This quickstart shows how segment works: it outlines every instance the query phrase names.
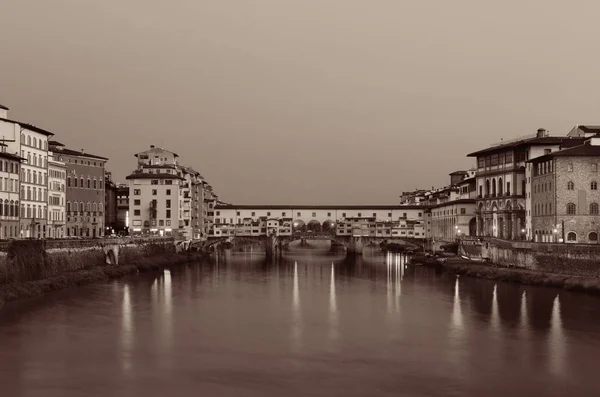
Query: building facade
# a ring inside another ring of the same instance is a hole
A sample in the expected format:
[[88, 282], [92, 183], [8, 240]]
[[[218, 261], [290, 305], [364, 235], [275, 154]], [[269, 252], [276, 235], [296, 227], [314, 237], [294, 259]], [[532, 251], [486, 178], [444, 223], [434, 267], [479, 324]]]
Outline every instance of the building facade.
[[583, 142], [583, 138], [566, 136], [560, 137], [549, 136], [544, 129], [539, 129], [536, 135], [501, 143], [468, 155], [477, 159], [476, 185], [477, 189], [477, 236], [491, 236], [506, 239], [530, 239], [531, 231], [527, 228], [531, 218], [530, 171], [527, 167], [527, 161], [537, 157], [568, 146], [578, 145]]
[[129, 199], [129, 184], [119, 184], [116, 191], [117, 197], [117, 221], [115, 229], [115, 233], [119, 235], [128, 235], [129, 233]]
[[65, 238], [66, 216], [66, 180], [67, 168], [64, 162], [58, 160], [58, 155], [52, 152], [48, 152], [48, 207], [47, 238]]
[[104, 186], [105, 170], [105, 165], [108, 160], [107, 158], [88, 153], [69, 149], [59, 142], [50, 141], [51, 149], [58, 161], [64, 162], [66, 166], [66, 237], [73, 237], [96, 238], [104, 236], [105, 228], [104, 222], [105, 202], [105, 190]]
[[598, 168], [600, 164], [600, 138], [595, 137], [589, 139], [582, 145], [553, 152], [530, 161], [532, 172], [532, 224], [534, 241], [598, 244], [598, 235], [600, 231], [600, 215], [599, 211], [600, 197], [598, 186], [600, 182], [600, 174]]
[[20, 189], [19, 177], [22, 158], [14, 154], [7, 153], [7, 147], [3, 143], [0, 147], [0, 239], [8, 239], [20, 237], [20, 208], [19, 203], [20, 197], [19, 193]]
[[117, 202], [117, 185], [113, 182], [112, 178], [112, 174], [110, 172], [106, 172], [105, 177], [105, 185], [104, 183], [105, 191], [105, 217], [104, 221], [105, 227], [105, 234], [108, 235], [116, 234], [117, 224], [118, 203]]

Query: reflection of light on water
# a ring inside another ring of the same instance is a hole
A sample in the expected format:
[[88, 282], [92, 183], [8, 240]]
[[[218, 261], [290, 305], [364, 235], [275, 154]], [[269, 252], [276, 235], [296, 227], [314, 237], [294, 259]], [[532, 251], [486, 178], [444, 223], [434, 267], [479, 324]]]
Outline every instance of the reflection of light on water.
[[457, 276], [456, 278], [453, 304], [452, 321], [452, 327], [454, 331], [463, 332], [464, 330], [464, 321], [462, 311], [460, 298], [459, 291], [459, 277]]
[[525, 333], [528, 331], [529, 326], [528, 321], [527, 300], [526, 291], [523, 291], [523, 293], [521, 299], [521, 306], [520, 310], [521, 314], [520, 320], [521, 328], [522, 332]]
[[497, 284], [494, 285], [493, 296], [492, 304], [491, 323], [492, 327], [497, 330], [499, 329], [500, 325], [499, 313], [498, 302]]
[[130, 371], [132, 364], [133, 329], [132, 308], [130, 297], [129, 286], [125, 284], [124, 288], [122, 306], [122, 319], [121, 342], [121, 347], [122, 367], [124, 371]]
[[161, 322], [163, 331], [162, 336], [163, 341], [162, 345], [167, 352], [163, 354], [163, 358], [170, 358], [172, 353], [173, 333], [173, 320], [172, 316], [173, 312], [172, 301], [172, 291], [171, 274], [170, 270], [164, 270], [163, 281], [163, 291], [162, 314]]
[[330, 331], [329, 335], [331, 339], [338, 339], [338, 313], [336, 295], [335, 276], [334, 269], [334, 265], [332, 262], [331, 271], [330, 288], [329, 311], [330, 327]]
[[292, 316], [292, 323], [291, 334], [293, 346], [295, 349], [299, 350], [301, 341], [301, 336], [302, 331], [301, 326], [301, 309], [299, 291], [298, 268], [297, 260], [294, 265], [293, 286]]
[[557, 295], [553, 302], [553, 306], [549, 336], [550, 366], [555, 375], [564, 375], [565, 370], [564, 365], [565, 367], [565, 339], [562, 321], [559, 295]]
[[393, 261], [394, 259], [392, 254], [388, 253], [386, 262], [387, 266], [387, 305], [388, 313], [391, 314], [393, 307], [393, 293], [392, 289], [393, 267]]

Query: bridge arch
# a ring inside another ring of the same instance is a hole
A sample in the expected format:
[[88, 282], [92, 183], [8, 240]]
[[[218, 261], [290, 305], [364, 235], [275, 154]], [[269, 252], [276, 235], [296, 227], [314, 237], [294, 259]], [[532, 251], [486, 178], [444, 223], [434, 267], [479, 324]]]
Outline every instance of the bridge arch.
[[307, 227], [306, 223], [302, 220], [300, 219], [293, 221], [293, 231], [296, 232], [305, 232]]
[[320, 222], [317, 220], [312, 220], [308, 222], [306, 230], [316, 232], [320, 232], [322, 231], [322, 227]]
[[328, 233], [332, 233], [333, 234], [335, 230], [335, 222], [329, 219], [325, 221], [324, 221], [322, 225], [322, 232]]

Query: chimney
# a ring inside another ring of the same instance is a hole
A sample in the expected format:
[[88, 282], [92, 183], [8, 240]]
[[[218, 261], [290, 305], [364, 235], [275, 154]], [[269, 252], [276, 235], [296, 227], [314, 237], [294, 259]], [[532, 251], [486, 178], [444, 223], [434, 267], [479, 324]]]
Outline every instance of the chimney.
[[84, 154], [84, 149], [81, 149], [81, 153]]
[[153, 149], [156, 147], [154, 145], [150, 145], [150, 148]]
[[536, 137], [540, 138], [543, 137], [547, 136], [546, 130], [543, 128], [539, 128], [537, 131]]

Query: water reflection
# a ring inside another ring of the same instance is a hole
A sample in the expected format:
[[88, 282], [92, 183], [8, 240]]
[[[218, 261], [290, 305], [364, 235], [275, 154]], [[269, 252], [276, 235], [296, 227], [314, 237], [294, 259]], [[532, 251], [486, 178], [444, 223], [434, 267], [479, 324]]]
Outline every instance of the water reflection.
[[161, 274], [138, 276], [121, 282], [68, 291], [0, 312], [0, 382], [6, 395], [64, 396], [102, 382], [102, 395], [169, 395], [173, 384], [189, 394], [201, 389], [206, 395], [291, 396], [344, 394], [349, 397], [405, 394], [419, 396], [477, 395], [496, 397], [508, 395], [598, 395], [597, 358], [600, 353], [600, 299], [557, 290], [460, 277], [421, 266], [407, 265], [406, 256], [366, 254], [361, 258], [350, 259], [333, 255], [321, 256], [302, 251], [295, 254], [295, 259], [267, 263], [258, 256], [235, 252], [202, 264], [174, 268]]
[[124, 371], [129, 372], [132, 366], [132, 351], [134, 334], [133, 323], [133, 316], [129, 285], [125, 285], [123, 288], [122, 313], [121, 347], [122, 367]]
[[293, 289], [292, 310], [291, 333], [292, 347], [295, 352], [300, 352], [301, 345], [302, 329], [302, 319], [301, 310], [300, 295], [299, 284], [298, 265], [297, 260], [294, 264], [293, 277]]

